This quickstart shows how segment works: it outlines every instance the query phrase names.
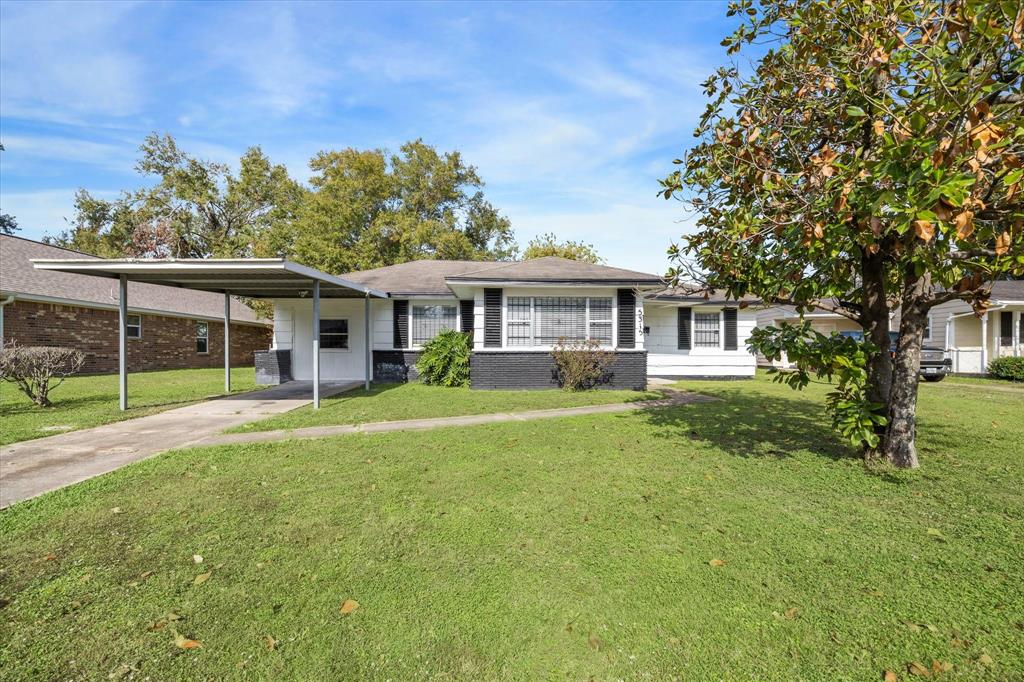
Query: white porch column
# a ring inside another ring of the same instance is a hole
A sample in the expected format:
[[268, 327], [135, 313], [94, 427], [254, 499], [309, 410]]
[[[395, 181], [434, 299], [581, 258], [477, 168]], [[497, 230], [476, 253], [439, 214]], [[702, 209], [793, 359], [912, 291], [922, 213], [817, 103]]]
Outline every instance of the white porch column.
[[371, 329], [371, 309], [369, 292], [367, 292], [364, 298], [364, 326], [365, 348], [365, 390], [369, 391], [371, 382], [372, 366]]
[[124, 412], [127, 408], [127, 276], [122, 273], [119, 277], [119, 408]]
[[225, 291], [224, 298], [224, 359], [225, 381], [225, 392], [229, 394], [231, 390], [230, 357], [230, 326], [231, 322], [230, 315], [230, 296], [229, 292]]
[[981, 351], [981, 363], [980, 372], [983, 374], [987, 374], [988, 355], [988, 345], [989, 341], [988, 336], [988, 312], [986, 311], [981, 318], [981, 334], [982, 338]]
[[1024, 311], [1015, 311], [1012, 316], [1013, 326], [1012, 332], [1013, 354], [1014, 357], [1018, 357], [1020, 353], [1020, 345], [1022, 341], [1020, 336], [1021, 320], [1021, 316], [1024, 315]]
[[314, 409], [320, 409], [320, 283], [317, 279], [313, 284], [313, 292], [312, 341], [313, 349], [313, 405]]

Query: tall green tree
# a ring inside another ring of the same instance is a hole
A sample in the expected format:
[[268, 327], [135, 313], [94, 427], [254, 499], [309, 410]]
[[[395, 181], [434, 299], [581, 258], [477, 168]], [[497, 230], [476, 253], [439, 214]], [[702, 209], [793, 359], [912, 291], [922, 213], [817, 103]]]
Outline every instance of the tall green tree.
[[[917, 467], [916, 430], [917, 371], [928, 310], [944, 302], [961, 298], [982, 315], [988, 306], [992, 280], [1024, 271], [1024, 135], [1022, 98], [1024, 10], [1017, 0], [766, 0], [755, 7], [751, 0], [737, 0], [729, 4], [728, 15], [743, 18], [739, 27], [723, 41], [730, 55], [752, 53], [751, 68], [721, 67], [703, 84], [710, 101], [695, 133], [699, 140], [663, 184], [663, 196], [683, 198], [698, 213], [697, 230], [672, 251], [677, 279], [695, 275], [735, 295], [756, 294], [768, 302], [831, 310], [862, 324], [870, 343], [860, 409], [885, 418], [877, 450], [898, 467]], [[898, 307], [902, 315], [894, 360], [888, 354], [888, 317]], [[761, 336], [766, 345], [805, 342], [790, 335]], [[864, 433], [862, 440], [872, 450], [876, 434]]]
[[547, 233], [531, 240], [523, 253], [523, 260], [553, 256], [590, 263], [601, 263], [605, 260], [600, 257], [592, 244], [571, 240], [559, 241], [554, 233]]
[[320, 152], [310, 161], [312, 188], [290, 230], [289, 249], [299, 261], [332, 272], [371, 268], [424, 258], [482, 260], [511, 258], [518, 252], [511, 225], [483, 196], [483, 183], [474, 167], [466, 164], [458, 152], [438, 153], [435, 148], [419, 140], [405, 143], [395, 155], [382, 150], [345, 150]]

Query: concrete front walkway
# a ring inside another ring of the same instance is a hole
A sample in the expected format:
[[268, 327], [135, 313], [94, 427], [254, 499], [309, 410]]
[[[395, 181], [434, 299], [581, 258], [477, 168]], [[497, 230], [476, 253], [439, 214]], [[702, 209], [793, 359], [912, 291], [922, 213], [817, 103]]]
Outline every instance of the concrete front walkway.
[[[312, 402], [312, 381], [295, 381], [266, 389], [222, 398], [170, 410], [152, 415], [9, 445], [0, 449], [0, 508], [116, 469], [124, 465], [171, 449], [189, 446], [236, 426], [292, 410]], [[362, 385], [362, 381], [321, 382], [321, 397], [334, 395]]]

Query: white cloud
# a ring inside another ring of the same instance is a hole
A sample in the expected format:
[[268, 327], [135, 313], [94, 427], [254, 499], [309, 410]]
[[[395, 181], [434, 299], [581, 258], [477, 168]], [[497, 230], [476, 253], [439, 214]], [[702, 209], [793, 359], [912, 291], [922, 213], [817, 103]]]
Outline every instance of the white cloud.
[[[74, 202], [75, 188], [63, 188], [24, 192], [0, 192], [0, 212], [15, 216], [20, 229], [17, 235], [39, 240], [43, 235], [54, 235], [69, 228], [68, 220], [72, 220], [74, 213]], [[96, 197], [113, 198], [114, 193], [95, 193]]]
[[11, 171], [25, 165], [24, 161], [42, 160], [81, 163], [99, 167], [129, 172], [133, 169], [135, 145], [129, 142], [115, 144], [85, 140], [79, 138], [35, 135], [4, 135], [3, 142], [5, 149], [3, 158], [5, 167]]

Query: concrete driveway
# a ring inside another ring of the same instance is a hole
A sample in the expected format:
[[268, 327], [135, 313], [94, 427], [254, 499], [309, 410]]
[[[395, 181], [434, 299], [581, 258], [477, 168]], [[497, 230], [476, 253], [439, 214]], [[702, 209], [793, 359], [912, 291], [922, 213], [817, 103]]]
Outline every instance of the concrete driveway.
[[[294, 381], [267, 389], [221, 398], [138, 418], [10, 445], [0, 449], [0, 508], [107, 472], [170, 449], [185, 447], [236, 426], [285, 412], [310, 403], [312, 399], [312, 381]], [[321, 382], [321, 397], [335, 395], [362, 385], [363, 381]]]

